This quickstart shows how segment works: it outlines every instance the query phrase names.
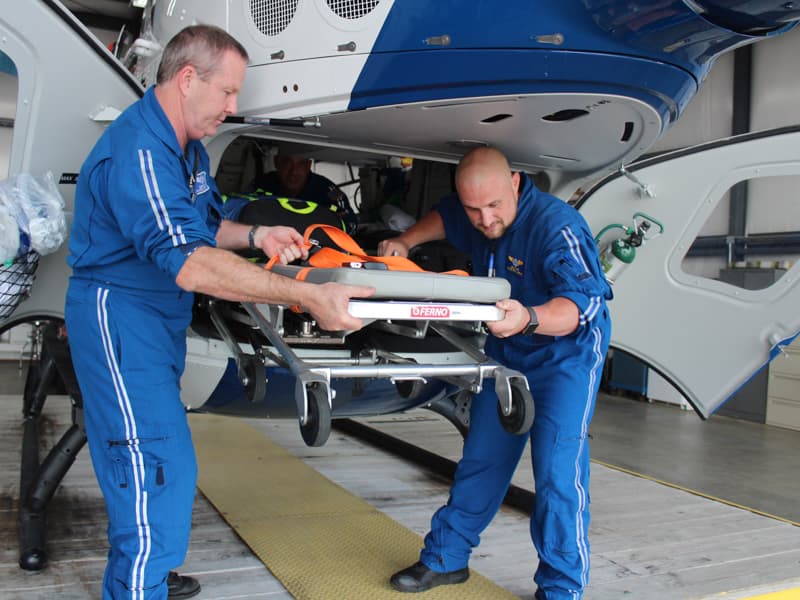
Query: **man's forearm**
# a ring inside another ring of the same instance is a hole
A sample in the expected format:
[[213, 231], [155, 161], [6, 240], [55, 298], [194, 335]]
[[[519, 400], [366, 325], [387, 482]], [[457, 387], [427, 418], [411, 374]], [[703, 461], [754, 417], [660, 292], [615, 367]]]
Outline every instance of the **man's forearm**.
[[237, 249], [244, 249], [249, 247], [249, 241], [248, 236], [249, 232], [252, 227], [249, 225], [228, 220], [223, 220], [217, 232], [216, 239], [217, 247], [230, 250]]
[[304, 305], [306, 296], [311, 292], [308, 285], [283, 276], [272, 273], [228, 251], [210, 247], [201, 247], [189, 256], [176, 278], [176, 283], [184, 290], [202, 293], [227, 300], [247, 302], [297, 304]]
[[426, 242], [445, 239], [445, 230], [443, 221], [440, 214], [436, 209], [427, 214], [418, 221], [410, 228], [397, 237], [410, 249]]
[[539, 319], [540, 326], [535, 332], [545, 335], [553, 335], [558, 336], [569, 335], [577, 329], [579, 322], [579, 310], [576, 304], [570, 299], [563, 297], [555, 297], [545, 303], [534, 308]]

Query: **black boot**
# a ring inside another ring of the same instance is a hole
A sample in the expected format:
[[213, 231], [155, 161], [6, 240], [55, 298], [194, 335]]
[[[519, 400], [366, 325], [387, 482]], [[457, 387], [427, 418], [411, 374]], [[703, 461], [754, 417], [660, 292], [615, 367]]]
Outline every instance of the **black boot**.
[[192, 577], [179, 575], [178, 572], [170, 571], [167, 578], [168, 592], [168, 598], [177, 600], [190, 598], [199, 594], [201, 587], [198, 581]]
[[418, 562], [413, 565], [392, 575], [390, 582], [393, 588], [401, 592], [422, 592], [440, 585], [463, 583], [469, 578], [469, 572], [468, 568], [442, 573], [431, 570], [422, 562]]

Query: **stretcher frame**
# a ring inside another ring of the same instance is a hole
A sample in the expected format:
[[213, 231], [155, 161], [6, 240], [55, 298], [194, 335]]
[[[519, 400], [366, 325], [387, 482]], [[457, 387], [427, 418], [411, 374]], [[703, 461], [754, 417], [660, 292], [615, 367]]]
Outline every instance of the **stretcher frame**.
[[[494, 379], [498, 402], [498, 412], [504, 427], [514, 434], [527, 432], [533, 422], [533, 403], [526, 376], [489, 359], [478, 346], [458, 334], [460, 329], [480, 330], [481, 320], [499, 320], [503, 313], [493, 305], [497, 300], [508, 297], [508, 283], [501, 279], [427, 273], [394, 272], [347, 268], [316, 269], [304, 276], [307, 281], [322, 283], [330, 281], [376, 287], [376, 294], [367, 301], [351, 301], [352, 314], [369, 314], [364, 323], [394, 334], [421, 340], [432, 330], [468, 359], [464, 363], [421, 363], [410, 357], [375, 350], [351, 359], [307, 356], [300, 357], [292, 345], [310, 346], [344, 342], [349, 332], [321, 332], [310, 318], [302, 321], [302, 331], [293, 335], [285, 326], [289, 308], [284, 305], [225, 302], [206, 297], [203, 303], [213, 325], [235, 360], [240, 381], [246, 387], [248, 399], [253, 402], [264, 397], [265, 369], [271, 365], [287, 368], [295, 378], [294, 399], [302, 437], [310, 447], [324, 444], [330, 432], [334, 393], [332, 379], [384, 379], [413, 386], [431, 379], [438, 379], [473, 393], [480, 393], [486, 379]], [[254, 332], [250, 339], [251, 352], [247, 352], [236, 338], [231, 327], [235, 321]], [[296, 277], [302, 268], [281, 266], [274, 271], [280, 275]], [[420, 306], [429, 309], [415, 313], [418, 318], [410, 318], [409, 307]], [[482, 302], [465, 302], [469, 298], [478, 298]]]

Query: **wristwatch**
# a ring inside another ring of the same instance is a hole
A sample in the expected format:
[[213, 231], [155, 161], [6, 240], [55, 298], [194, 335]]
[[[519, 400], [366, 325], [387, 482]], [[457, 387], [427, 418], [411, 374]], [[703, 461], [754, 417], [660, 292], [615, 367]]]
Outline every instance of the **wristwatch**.
[[252, 252], [257, 250], [255, 243], [255, 234], [259, 226], [260, 225], [253, 225], [249, 231], [248, 236], [249, 248]]
[[523, 329], [520, 333], [523, 335], [533, 335], [539, 325], [538, 319], [535, 310], [531, 306], [526, 307], [530, 317], [530, 321]]

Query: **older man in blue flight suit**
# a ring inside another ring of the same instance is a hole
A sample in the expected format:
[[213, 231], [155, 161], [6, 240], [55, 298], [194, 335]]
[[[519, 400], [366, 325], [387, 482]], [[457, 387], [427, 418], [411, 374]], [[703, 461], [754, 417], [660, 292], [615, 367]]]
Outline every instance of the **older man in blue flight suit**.
[[107, 505], [110, 549], [103, 584], [103, 598], [136, 600], [191, 597], [199, 592], [199, 582], [171, 571], [183, 563], [188, 544], [197, 469], [191, 436], [179, 394], [180, 377], [184, 367], [186, 329], [190, 322], [194, 290], [230, 300], [300, 305], [313, 315], [323, 329], [356, 330], [363, 324], [346, 313], [350, 297], [370, 295], [371, 289], [325, 283], [325, 289], [272, 274], [225, 249], [251, 247], [288, 262], [306, 254], [299, 232], [286, 227], [247, 226], [222, 220], [222, 201], [210, 174], [209, 159], [199, 139], [214, 134], [227, 115], [234, 113], [248, 58], [245, 49], [221, 28], [195, 25], [179, 32], [165, 47], [155, 85], [108, 127], [83, 165], [78, 182], [68, 261], [73, 270], [67, 294], [66, 319], [74, 365], [84, 402], [87, 435], [94, 468]]
[[465, 155], [456, 172], [457, 195], [444, 198], [437, 208], [400, 236], [381, 242], [380, 253], [405, 255], [419, 243], [446, 237], [458, 248], [471, 254], [474, 273], [500, 276], [511, 282], [511, 298], [496, 304], [506, 312], [503, 320], [487, 324], [490, 331], [485, 350], [492, 359], [526, 374], [535, 401], [535, 419], [530, 435], [511, 435], [502, 428], [497, 411], [498, 399], [491, 385], [473, 398], [469, 430], [447, 504], [435, 513], [419, 562], [393, 576], [391, 582], [395, 590], [418, 593], [438, 585], [464, 582], [469, 577], [468, 560], [473, 547], [498, 510], [527, 441], [531, 440], [536, 499], [530, 532], [540, 560], [535, 576], [537, 600], [581, 599], [589, 575], [589, 464], [588, 431], [610, 335], [610, 321], [605, 302], [613, 296], [605, 279], [591, 231], [578, 212], [558, 198], [538, 191], [526, 175], [512, 172], [504, 155], [494, 148], [479, 148]]

